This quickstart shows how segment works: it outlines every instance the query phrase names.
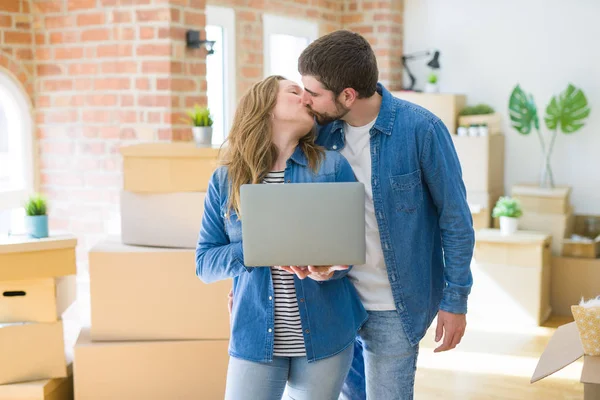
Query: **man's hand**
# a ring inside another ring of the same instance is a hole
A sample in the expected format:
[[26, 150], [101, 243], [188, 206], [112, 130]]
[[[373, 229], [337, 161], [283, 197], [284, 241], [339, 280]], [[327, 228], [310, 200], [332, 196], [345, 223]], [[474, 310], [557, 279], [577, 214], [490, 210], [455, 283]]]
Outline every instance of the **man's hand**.
[[307, 266], [278, 266], [275, 268], [278, 268], [287, 272], [297, 275], [299, 279], [305, 279], [308, 275], [309, 277], [310, 273]]
[[340, 270], [344, 270], [350, 268], [346, 265], [336, 265], [332, 266], [307, 266], [309, 267], [301, 266], [283, 266], [277, 267], [290, 273], [295, 274], [301, 279], [308, 277], [316, 281], [325, 281], [330, 279], [333, 275], [335, 271]]
[[437, 317], [437, 324], [435, 342], [439, 342], [442, 338], [444, 339], [442, 344], [434, 350], [434, 353], [441, 352], [453, 349], [459, 344], [465, 332], [466, 326], [466, 314], [454, 314], [440, 310]]

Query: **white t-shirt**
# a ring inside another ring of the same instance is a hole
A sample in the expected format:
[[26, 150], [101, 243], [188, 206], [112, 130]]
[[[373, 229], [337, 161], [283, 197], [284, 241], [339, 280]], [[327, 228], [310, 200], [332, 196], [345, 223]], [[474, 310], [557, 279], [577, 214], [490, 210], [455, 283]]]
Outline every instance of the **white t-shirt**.
[[368, 124], [360, 127], [352, 127], [345, 122], [344, 126], [345, 140], [345, 146], [340, 153], [348, 160], [358, 181], [364, 184], [366, 193], [365, 202], [366, 244], [366, 265], [355, 265], [349, 273], [349, 277], [355, 286], [365, 308], [371, 311], [378, 311], [395, 310], [395, 305], [388, 277], [383, 253], [381, 245], [378, 226], [375, 215], [371, 179], [370, 130], [377, 120], [374, 120]]

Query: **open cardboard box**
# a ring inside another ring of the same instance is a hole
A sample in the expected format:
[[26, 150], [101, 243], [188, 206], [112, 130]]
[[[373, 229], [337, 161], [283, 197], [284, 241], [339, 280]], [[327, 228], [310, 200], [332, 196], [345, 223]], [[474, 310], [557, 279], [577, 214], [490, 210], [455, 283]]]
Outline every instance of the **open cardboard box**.
[[[593, 340], [589, 333], [600, 335], [596, 328], [600, 328], [600, 319], [596, 318], [600, 313], [596, 313], [594, 317], [598, 321], [596, 325], [595, 320], [580, 318], [578, 307], [574, 305], [573, 312], [576, 321], [559, 327], [552, 337], [542, 355], [531, 379], [531, 383], [544, 379], [579, 359], [583, 356], [584, 360], [582, 373], [580, 381], [584, 384], [584, 400], [600, 400], [600, 342], [598, 348], [589, 346]], [[580, 328], [583, 324], [587, 327], [587, 331]], [[580, 336], [580, 330], [584, 334]]]

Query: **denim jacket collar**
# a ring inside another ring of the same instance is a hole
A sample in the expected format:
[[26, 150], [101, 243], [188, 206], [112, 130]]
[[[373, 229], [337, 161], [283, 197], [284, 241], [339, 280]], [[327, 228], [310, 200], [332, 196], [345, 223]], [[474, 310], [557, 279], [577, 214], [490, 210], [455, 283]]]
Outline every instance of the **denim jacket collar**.
[[[374, 129], [389, 136], [392, 134], [397, 110], [397, 102], [395, 102], [393, 97], [389, 91], [379, 82], [377, 85], [377, 91], [382, 97], [381, 108], [374, 126]], [[332, 123], [331, 132], [336, 134], [341, 131], [345, 121], [337, 120]]]
[[295, 163], [305, 167], [308, 165], [308, 161], [304, 153], [299, 145], [298, 145], [291, 156], [289, 160], [295, 162]]

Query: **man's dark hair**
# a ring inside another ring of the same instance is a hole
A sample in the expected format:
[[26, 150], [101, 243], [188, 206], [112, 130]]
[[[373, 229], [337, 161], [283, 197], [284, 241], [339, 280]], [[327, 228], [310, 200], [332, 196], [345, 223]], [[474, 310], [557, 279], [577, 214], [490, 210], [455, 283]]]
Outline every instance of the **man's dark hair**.
[[359, 98], [369, 98], [376, 92], [376, 86], [378, 78], [378, 70], [376, 57], [368, 41], [359, 34], [346, 30], [338, 30], [319, 38], [310, 44], [301, 54], [298, 61], [298, 69], [301, 75], [311, 75], [321, 82], [326, 89], [331, 91], [337, 96], [346, 88], [351, 88], [357, 91]]

